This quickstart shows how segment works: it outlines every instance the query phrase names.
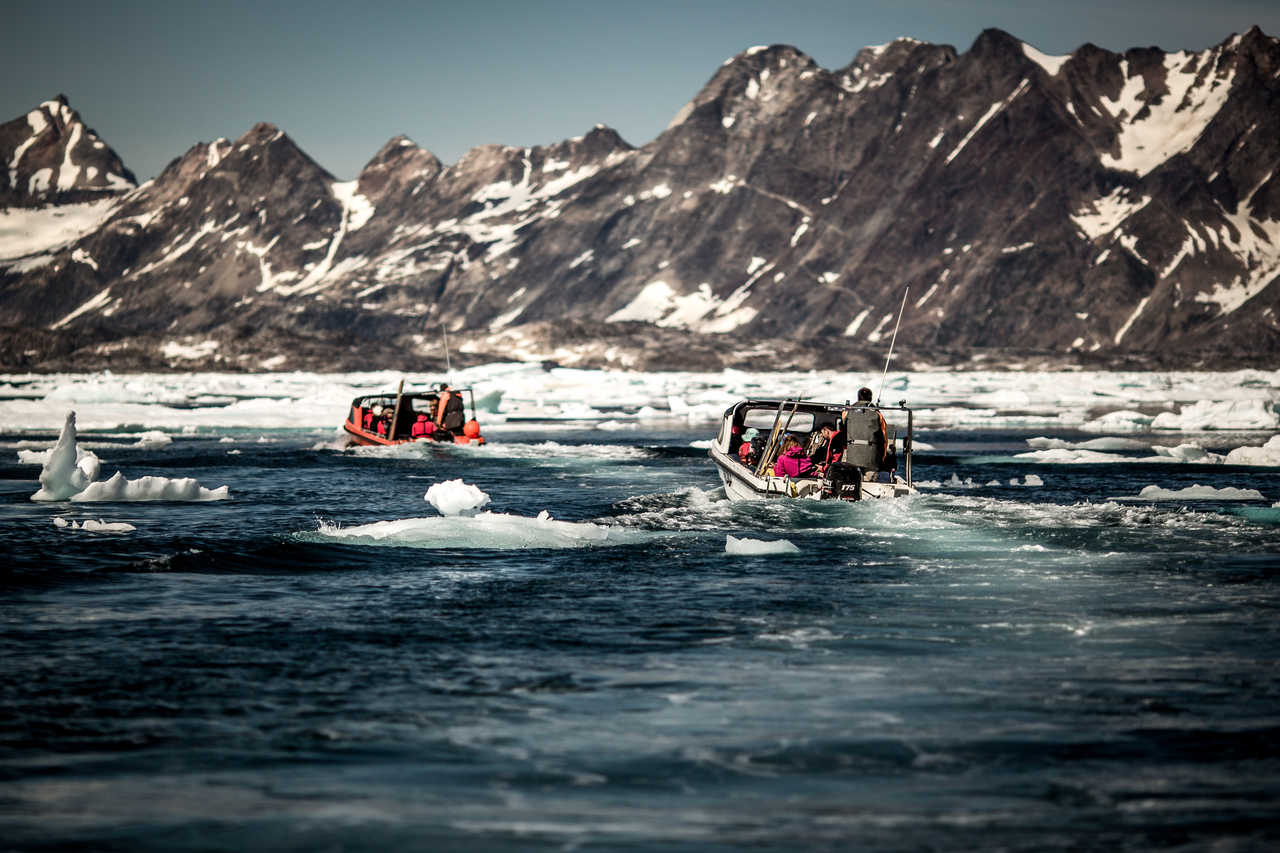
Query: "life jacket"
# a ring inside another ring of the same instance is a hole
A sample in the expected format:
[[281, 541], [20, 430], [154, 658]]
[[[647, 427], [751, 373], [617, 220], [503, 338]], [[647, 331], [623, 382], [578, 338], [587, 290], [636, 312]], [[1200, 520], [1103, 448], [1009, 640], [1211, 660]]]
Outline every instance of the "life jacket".
[[465, 407], [460, 393], [455, 391], [447, 391], [447, 397], [444, 401], [440, 425], [446, 430], [457, 431], [463, 427], [465, 420]]
[[436, 429], [436, 425], [424, 414], [420, 414], [411, 429], [411, 436], [415, 438], [426, 437], [432, 435]]
[[842, 435], [838, 432], [832, 435], [830, 439], [825, 441], [824, 445], [815, 456], [813, 460], [815, 463], [826, 466], [839, 461], [841, 457], [845, 446], [845, 442]]
[[884, 464], [888, 452], [886, 424], [882, 414], [876, 409], [868, 404], [859, 403], [848, 409], [846, 422], [848, 445], [844, 454], [844, 461], [867, 470], [880, 470]]

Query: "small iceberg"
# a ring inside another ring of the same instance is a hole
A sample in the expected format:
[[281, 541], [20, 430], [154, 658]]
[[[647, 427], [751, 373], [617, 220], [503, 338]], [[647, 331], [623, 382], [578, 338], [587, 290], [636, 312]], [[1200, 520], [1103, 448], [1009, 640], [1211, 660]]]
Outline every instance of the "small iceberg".
[[1226, 464], [1254, 466], [1280, 466], [1280, 435], [1272, 436], [1263, 446], [1245, 446], [1231, 450], [1226, 456]]
[[444, 516], [457, 516], [464, 515], [471, 516], [490, 503], [490, 496], [478, 488], [459, 479], [432, 484], [423, 497]]
[[380, 521], [345, 528], [323, 523], [313, 536], [324, 541], [337, 541], [353, 544], [440, 549], [474, 548], [504, 550], [535, 548], [559, 549], [630, 544], [645, 541], [651, 534], [630, 528], [586, 522], [557, 521], [544, 509], [536, 518], [481, 510], [490, 503], [490, 496], [475, 486], [457, 479], [433, 484], [424, 496], [442, 516]]
[[1202, 500], [1207, 501], [1259, 501], [1266, 500], [1259, 490], [1230, 487], [1217, 488], [1198, 484], [1180, 489], [1168, 489], [1153, 484], [1145, 487], [1135, 496], [1114, 498], [1115, 500], [1132, 501]]
[[67, 415], [57, 443], [47, 454], [39, 478], [42, 487], [30, 497], [35, 501], [106, 502], [123, 501], [211, 501], [224, 500], [230, 497], [227, 485], [212, 489], [204, 488], [192, 478], [172, 478], [149, 476], [131, 481], [118, 472], [106, 481], [98, 481], [102, 463], [95, 454], [78, 449], [74, 410]]
[[798, 553], [800, 549], [793, 543], [786, 539], [769, 541], [746, 538], [739, 538], [727, 534], [726, 539], [725, 552], [730, 555], [745, 556]]
[[106, 522], [102, 520], [87, 519], [83, 522], [69, 521], [57, 516], [53, 521], [55, 526], [62, 529], [79, 530], [104, 533], [121, 533], [134, 531], [137, 527], [124, 522]]

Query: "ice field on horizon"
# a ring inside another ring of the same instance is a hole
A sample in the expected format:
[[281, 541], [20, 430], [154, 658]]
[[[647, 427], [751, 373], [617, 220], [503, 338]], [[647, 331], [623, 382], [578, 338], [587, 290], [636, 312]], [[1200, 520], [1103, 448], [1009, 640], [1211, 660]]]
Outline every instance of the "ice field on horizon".
[[[1013, 371], [925, 372], [889, 371], [882, 384], [880, 374], [831, 371], [783, 372], [638, 372], [551, 367], [528, 363], [485, 364], [456, 371], [449, 378], [456, 387], [471, 387], [485, 434], [508, 446], [507, 451], [480, 447], [479, 452], [542, 456], [548, 448], [536, 442], [519, 442], [519, 434], [558, 424], [613, 434], [661, 424], [706, 427], [708, 441], [725, 409], [739, 399], [792, 397], [839, 402], [855, 398], [860, 386], [879, 390], [885, 406], [904, 400], [914, 411], [916, 429], [982, 432], [1001, 429], [1044, 431], [1012, 460], [1067, 464], [1130, 461], [1280, 466], [1280, 370], [1219, 372], [1017, 372]], [[57, 431], [70, 411], [76, 411], [81, 431], [135, 437], [139, 447], [163, 448], [172, 436], [258, 432], [306, 431], [318, 433], [317, 447], [343, 444], [340, 425], [354, 396], [393, 392], [402, 378], [408, 391], [430, 389], [441, 376], [397, 373], [117, 373], [108, 372], [0, 375], [0, 430], [18, 434]], [[24, 463], [41, 463], [49, 444], [30, 439], [11, 445]], [[1049, 436], [1063, 432], [1096, 434], [1096, 439], [1075, 442]], [[372, 453], [416, 453], [416, 447], [362, 449]], [[1205, 450], [1205, 436], [1212, 436], [1216, 452]], [[591, 454], [590, 445], [564, 451]]]
[[[447, 379], [455, 386], [472, 388], [486, 427], [525, 420], [590, 421], [609, 431], [632, 423], [668, 419], [714, 423], [731, 402], [746, 397], [841, 401], [855, 399], [859, 386], [879, 391], [884, 406], [904, 401], [916, 411], [918, 425], [935, 428], [1058, 426], [1096, 432], [1235, 430], [1280, 430], [1280, 371], [1152, 372], [889, 371], [882, 385], [879, 372], [810, 371], [806, 372], [642, 372], [549, 367], [531, 363], [497, 363], [456, 370]], [[385, 371], [365, 373], [155, 373], [0, 374], [0, 429], [12, 432], [59, 429], [68, 410], [75, 409], [85, 430], [302, 429], [337, 428], [352, 398], [362, 394], [393, 392], [402, 378], [408, 391], [428, 389], [443, 376]]]

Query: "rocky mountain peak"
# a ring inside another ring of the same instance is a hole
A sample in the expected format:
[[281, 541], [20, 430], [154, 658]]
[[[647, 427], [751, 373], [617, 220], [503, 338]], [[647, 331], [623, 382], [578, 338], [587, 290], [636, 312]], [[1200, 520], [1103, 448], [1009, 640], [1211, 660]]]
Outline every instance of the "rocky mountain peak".
[[0, 205], [31, 206], [53, 202], [83, 201], [126, 192], [136, 187], [136, 179], [119, 158], [82, 120], [64, 95], [60, 94], [56, 98], [42, 103], [25, 115], [0, 125], [0, 159], [7, 167], [0, 175]]
[[370, 160], [362, 170], [358, 178], [358, 190], [361, 195], [374, 199], [380, 198], [394, 191], [409, 186], [418, 186], [434, 181], [444, 168], [437, 157], [429, 151], [418, 146], [408, 136], [400, 135], [389, 140]]

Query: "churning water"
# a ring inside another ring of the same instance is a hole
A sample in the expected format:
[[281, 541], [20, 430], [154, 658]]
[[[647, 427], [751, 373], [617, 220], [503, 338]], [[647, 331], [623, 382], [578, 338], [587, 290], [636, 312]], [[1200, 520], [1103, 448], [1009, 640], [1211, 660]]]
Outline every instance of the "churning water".
[[[924, 433], [914, 475], [933, 484], [915, 498], [853, 505], [803, 501], [727, 503], [700, 441], [715, 427], [655, 422], [613, 432], [554, 423], [492, 430], [486, 448], [337, 449], [330, 430], [206, 430], [157, 447], [106, 431], [79, 440], [128, 477], [184, 475], [209, 488], [230, 485], [229, 501], [35, 504], [39, 465], [17, 463], [14, 449], [52, 446], [54, 433], [0, 436], [0, 524], [6, 556], [0, 580], [0, 848], [7, 850], [573, 850], [1268, 849], [1280, 842], [1280, 474], [1271, 469], [1139, 461], [1058, 465], [1017, 456], [1043, 429], [986, 434], [945, 428]], [[491, 498], [476, 515], [441, 516], [423, 497], [430, 486], [459, 478]], [[1136, 499], [1152, 483], [1181, 498]], [[1224, 501], [1226, 486], [1257, 493]]]

